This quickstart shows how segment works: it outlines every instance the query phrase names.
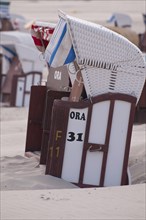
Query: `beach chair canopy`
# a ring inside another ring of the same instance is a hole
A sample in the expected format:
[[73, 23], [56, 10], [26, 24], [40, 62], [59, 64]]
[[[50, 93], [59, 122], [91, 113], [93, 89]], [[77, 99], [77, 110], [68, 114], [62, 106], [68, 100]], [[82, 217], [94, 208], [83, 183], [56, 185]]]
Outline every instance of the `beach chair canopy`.
[[[38, 49], [43, 55], [49, 43], [54, 31], [56, 24], [52, 23], [36, 21], [31, 26], [31, 32], [32, 38], [37, 49]], [[59, 91], [64, 91], [68, 90], [69, 80], [68, 71], [66, 66], [61, 66], [57, 68], [49, 67], [51, 68], [48, 68], [49, 73], [47, 79], [47, 87], [52, 90]]]
[[94, 97], [94, 96], [110, 92], [115, 93], [122, 93], [131, 95], [139, 99], [142, 89], [144, 85], [145, 77], [146, 67], [141, 51], [133, 44], [129, 40], [122, 36], [100, 25], [76, 18], [65, 14], [60, 11], [59, 16], [60, 18], [56, 26], [52, 36], [48, 45], [45, 51], [45, 58], [49, 66], [56, 67], [67, 64], [72, 63], [75, 59], [80, 68], [84, 82], [85, 89], [88, 96]]
[[107, 26], [106, 27], [115, 32], [123, 36], [128, 39], [128, 40], [134, 44], [138, 47], [139, 47], [139, 35], [134, 31], [132, 29], [119, 27], [109, 25]]
[[44, 66], [44, 62], [40, 59], [40, 54], [39, 52], [34, 45], [33, 41], [29, 33], [27, 33], [16, 31], [7, 31], [5, 32], [1, 32], [1, 40], [0, 45], [1, 45], [4, 56], [8, 59], [12, 59], [13, 56], [18, 56], [22, 66], [23, 72], [26, 73], [33, 71], [42, 71]]

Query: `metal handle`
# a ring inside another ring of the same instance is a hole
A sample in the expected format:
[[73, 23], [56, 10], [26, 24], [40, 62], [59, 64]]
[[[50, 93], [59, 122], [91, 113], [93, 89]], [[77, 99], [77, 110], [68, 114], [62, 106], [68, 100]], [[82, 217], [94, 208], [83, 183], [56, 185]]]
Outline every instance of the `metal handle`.
[[90, 152], [101, 151], [103, 150], [103, 146], [101, 145], [90, 145], [89, 150]]

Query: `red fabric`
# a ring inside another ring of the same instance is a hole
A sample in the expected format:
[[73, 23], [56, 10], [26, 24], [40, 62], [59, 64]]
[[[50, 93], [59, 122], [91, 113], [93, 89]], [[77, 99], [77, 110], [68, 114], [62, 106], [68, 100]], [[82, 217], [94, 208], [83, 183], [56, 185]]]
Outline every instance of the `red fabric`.
[[44, 52], [46, 48], [47, 47], [53, 33], [55, 28], [50, 27], [46, 26], [41, 26], [33, 24], [31, 28], [31, 33], [34, 43], [38, 49], [42, 52]]

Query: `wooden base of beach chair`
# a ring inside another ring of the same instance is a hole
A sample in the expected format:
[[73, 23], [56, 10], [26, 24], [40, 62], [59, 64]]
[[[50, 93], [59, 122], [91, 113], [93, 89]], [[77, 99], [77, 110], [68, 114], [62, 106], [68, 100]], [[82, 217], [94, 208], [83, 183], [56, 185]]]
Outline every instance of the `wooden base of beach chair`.
[[47, 152], [48, 148], [48, 144], [50, 132], [51, 118], [52, 113], [52, 109], [53, 103], [55, 99], [61, 99], [63, 97], [68, 97], [70, 93], [68, 92], [58, 91], [54, 91], [48, 90], [46, 95], [45, 106], [44, 114], [43, 119], [43, 131], [42, 138], [41, 149], [40, 164], [46, 164]]
[[140, 98], [136, 108], [135, 117], [135, 122], [138, 123], [146, 123], [146, 80], [140, 97]]
[[25, 152], [31, 151], [31, 152], [35, 151], [39, 151], [41, 150], [41, 146], [43, 129], [42, 124], [43, 126], [43, 118], [45, 103], [46, 93], [47, 89], [46, 86], [32, 86], [31, 89], [31, 93], [30, 100], [28, 117], [27, 130], [26, 141]]
[[146, 108], [146, 80], [141, 94], [138, 104], [138, 106], [141, 108]]
[[49, 136], [49, 132], [51, 121], [51, 115], [53, 103], [55, 99], [60, 99], [63, 97], [68, 97], [70, 92], [52, 91], [48, 90], [46, 86], [32, 86], [31, 88], [31, 92], [29, 110], [28, 120], [27, 131], [26, 143], [25, 152], [31, 152], [40, 151], [40, 163], [45, 165], [46, 161], [46, 155], [48, 144]]
[[137, 124], [141, 124], [145, 123], [146, 125], [146, 108], [137, 108], [136, 111], [135, 116], [135, 120], [133, 121]]
[[53, 105], [48, 152], [46, 168], [46, 174], [52, 175], [73, 183], [81, 187], [99, 187], [108, 186], [127, 185], [127, 171], [131, 137], [133, 122], [134, 118], [136, 98], [128, 95], [107, 93], [107, 94], [100, 95], [92, 98], [92, 100], [76, 102], [72, 102], [59, 100], [55, 100]]

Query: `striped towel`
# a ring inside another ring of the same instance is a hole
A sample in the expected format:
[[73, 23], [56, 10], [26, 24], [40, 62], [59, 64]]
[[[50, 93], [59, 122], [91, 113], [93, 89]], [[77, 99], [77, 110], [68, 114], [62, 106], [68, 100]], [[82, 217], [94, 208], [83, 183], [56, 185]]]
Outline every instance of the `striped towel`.
[[70, 36], [69, 30], [68, 29], [67, 24], [65, 20], [60, 18], [60, 19], [56, 27], [49, 44], [48, 45], [45, 51], [45, 59], [49, 66], [56, 68], [57, 67], [62, 66], [69, 63], [73, 62], [75, 58], [75, 54]]
[[39, 51], [44, 52], [45, 52], [45, 50], [48, 45], [52, 35], [54, 31], [55, 26], [54, 24], [50, 24], [45, 22], [38, 22], [34, 23], [31, 27], [31, 35], [33, 39], [34, 43], [38, 49]]

